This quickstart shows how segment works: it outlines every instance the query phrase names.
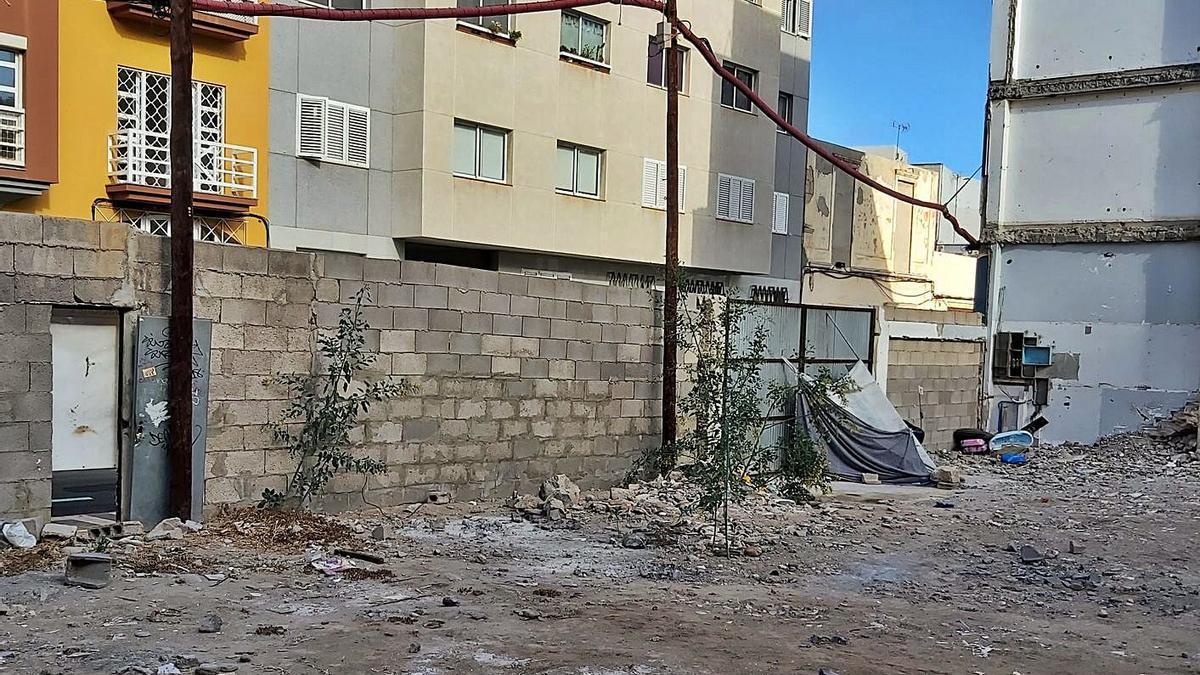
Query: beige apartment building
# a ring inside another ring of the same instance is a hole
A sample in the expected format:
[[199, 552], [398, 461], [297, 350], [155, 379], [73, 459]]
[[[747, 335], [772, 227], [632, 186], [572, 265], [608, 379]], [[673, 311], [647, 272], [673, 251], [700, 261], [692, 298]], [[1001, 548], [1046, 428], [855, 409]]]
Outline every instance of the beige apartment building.
[[[350, 252], [372, 257], [413, 259], [622, 285], [650, 286], [660, 277], [665, 233], [665, 55], [657, 35], [660, 16], [643, 9], [606, 5], [571, 11], [454, 21], [341, 23], [279, 19], [272, 24], [270, 221], [272, 247]], [[710, 70], [699, 55], [684, 48], [680, 106], [681, 220], [680, 253], [683, 263], [701, 276], [723, 281], [733, 275], [765, 275], [783, 272], [799, 275], [803, 206], [803, 145], [781, 137], [774, 124]], [[694, 28], [735, 71], [769, 101], [784, 101], [797, 125], [806, 123], [812, 5], [806, 1], [697, 0], [684, 8]]]

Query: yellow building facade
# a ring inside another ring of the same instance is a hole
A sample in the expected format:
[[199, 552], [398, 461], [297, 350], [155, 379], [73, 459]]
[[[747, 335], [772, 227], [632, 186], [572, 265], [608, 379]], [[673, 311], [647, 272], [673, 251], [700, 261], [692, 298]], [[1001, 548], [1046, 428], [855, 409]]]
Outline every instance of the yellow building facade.
[[[58, 134], [58, 177], [43, 194], [9, 203], [4, 209], [45, 215], [127, 221], [153, 233], [165, 234], [168, 228], [169, 192], [170, 58], [168, 21], [143, 5], [113, 0], [63, 0], [59, 3]], [[195, 177], [194, 197], [198, 240], [266, 246], [267, 236], [269, 27], [266, 19], [225, 16], [196, 12], [193, 86]]]

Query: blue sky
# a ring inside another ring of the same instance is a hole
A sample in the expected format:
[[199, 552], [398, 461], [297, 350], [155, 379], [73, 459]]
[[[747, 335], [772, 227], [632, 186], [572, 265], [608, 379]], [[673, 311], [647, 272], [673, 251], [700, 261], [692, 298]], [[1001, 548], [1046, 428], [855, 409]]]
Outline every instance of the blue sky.
[[911, 127], [901, 135], [901, 144], [913, 162], [943, 162], [960, 173], [971, 174], [981, 163], [984, 106], [986, 97], [991, 0], [814, 0], [813, 50], [809, 131], [814, 137], [844, 145], [892, 145], [896, 140], [892, 120], [903, 121]]

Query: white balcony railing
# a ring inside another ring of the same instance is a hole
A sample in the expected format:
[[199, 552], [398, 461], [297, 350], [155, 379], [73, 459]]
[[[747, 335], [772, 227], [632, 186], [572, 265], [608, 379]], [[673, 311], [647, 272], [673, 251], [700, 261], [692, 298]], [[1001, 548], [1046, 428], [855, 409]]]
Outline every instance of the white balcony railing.
[[0, 164], [15, 165], [24, 165], [25, 159], [25, 113], [22, 109], [6, 107], [0, 107]]
[[[193, 152], [194, 191], [240, 198], [257, 198], [257, 150], [253, 148], [200, 140], [195, 142]], [[131, 129], [112, 133], [108, 139], [109, 178], [114, 182], [160, 188], [170, 188], [170, 171], [169, 138], [167, 134]]]

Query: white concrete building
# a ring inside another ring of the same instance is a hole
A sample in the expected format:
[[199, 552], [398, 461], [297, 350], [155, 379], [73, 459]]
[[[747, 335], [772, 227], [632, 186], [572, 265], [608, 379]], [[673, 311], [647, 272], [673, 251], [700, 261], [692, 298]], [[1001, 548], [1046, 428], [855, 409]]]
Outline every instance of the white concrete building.
[[994, 334], [990, 388], [993, 423], [1018, 427], [1039, 413], [1051, 423], [1039, 434], [1044, 441], [1083, 441], [1136, 428], [1148, 419], [1181, 406], [1200, 384], [1200, 1], [1183, 0], [995, 0], [993, 20], [987, 137], [984, 240], [992, 246], [988, 322]]

